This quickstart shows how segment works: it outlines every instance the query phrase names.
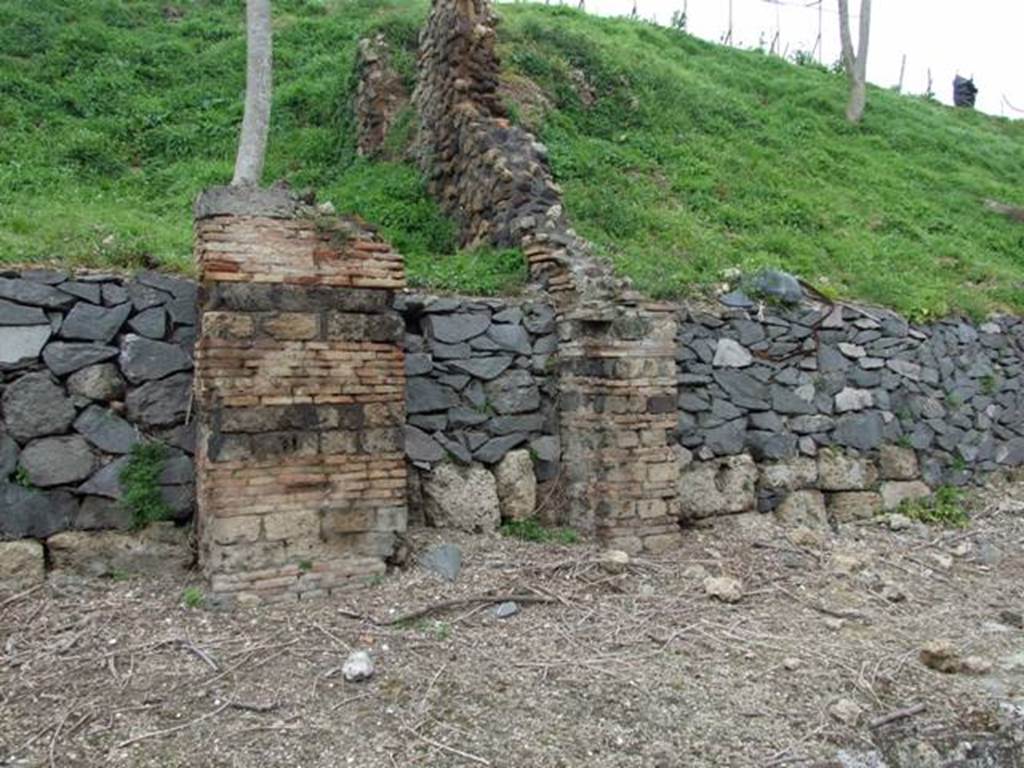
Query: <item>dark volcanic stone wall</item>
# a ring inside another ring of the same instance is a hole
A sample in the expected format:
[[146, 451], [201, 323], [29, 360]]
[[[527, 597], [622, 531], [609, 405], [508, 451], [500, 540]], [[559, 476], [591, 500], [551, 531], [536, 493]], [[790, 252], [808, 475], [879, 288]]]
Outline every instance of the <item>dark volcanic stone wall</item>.
[[[746, 456], [763, 467], [781, 463], [790, 467], [819, 465], [800, 481], [802, 486], [830, 491], [884, 492], [876, 480], [924, 481], [929, 487], [965, 484], [994, 470], [1024, 465], [1024, 324], [1017, 318], [999, 317], [977, 326], [955, 318], [924, 326], [911, 325], [900, 316], [877, 309], [805, 305], [788, 309], [766, 307], [709, 313], [691, 311], [681, 314], [677, 352], [679, 391], [678, 441], [692, 459], [691, 473], [732, 472], [740, 486]], [[842, 480], [819, 477], [819, 469], [837, 455], [860, 457], [867, 463]], [[760, 509], [772, 509], [785, 498], [769, 479], [758, 487]], [[696, 516], [712, 513], [706, 499], [684, 491]], [[863, 514], [884, 504], [880, 497], [861, 496]], [[918, 494], [914, 488], [891, 489], [886, 508], [901, 500], [899, 490]], [[738, 507], [751, 506], [754, 496], [748, 493]], [[904, 468], [884, 467], [898, 456]], [[722, 511], [741, 511], [722, 502]], [[750, 467], [750, 486], [758, 473]]]
[[162, 480], [162, 495], [178, 520], [188, 520], [194, 507], [193, 430], [185, 424], [191, 395], [196, 315], [196, 283], [148, 271], [129, 279], [117, 275], [85, 274], [74, 276], [44, 269], [0, 274], [0, 538], [46, 537], [64, 530], [124, 529], [132, 526], [131, 512], [119, 503], [122, 491], [118, 477], [134, 444], [156, 438], [172, 447]]
[[559, 454], [555, 364], [558, 345], [554, 310], [548, 303], [535, 301], [516, 302], [498, 299], [467, 299], [410, 295], [399, 297], [397, 307], [406, 319], [405, 364], [407, 379], [406, 456], [424, 469], [449, 458], [462, 463], [498, 464], [510, 450], [526, 446], [532, 453], [538, 481], [551, 480], [557, 472]]

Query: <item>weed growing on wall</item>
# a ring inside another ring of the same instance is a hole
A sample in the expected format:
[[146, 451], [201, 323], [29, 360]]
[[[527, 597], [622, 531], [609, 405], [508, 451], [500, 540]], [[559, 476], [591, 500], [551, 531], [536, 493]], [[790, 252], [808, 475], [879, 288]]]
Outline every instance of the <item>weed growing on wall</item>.
[[122, 490], [122, 503], [131, 510], [135, 527], [141, 528], [153, 522], [169, 519], [171, 515], [171, 510], [161, 497], [159, 478], [163, 470], [167, 457], [167, 447], [161, 442], [144, 442], [133, 447], [127, 466], [121, 471], [120, 478]]
[[967, 527], [969, 523], [969, 517], [963, 506], [963, 492], [958, 488], [951, 486], [942, 486], [936, 490], [933, 496], [927, 499], [904, 500], [897, 511], [912, 519], [929, 524], [935, 524], [959, 528]]

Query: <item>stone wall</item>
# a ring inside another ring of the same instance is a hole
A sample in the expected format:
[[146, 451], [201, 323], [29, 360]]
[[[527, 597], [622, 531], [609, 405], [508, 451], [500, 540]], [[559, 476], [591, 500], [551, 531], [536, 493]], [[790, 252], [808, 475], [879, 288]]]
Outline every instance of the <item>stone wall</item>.
[[191, 425], [186, 425], [191, 393], [196, 314], [196, 283], [147, 271], [131, 279], [115, 274], [83, 273], [74, 276], [58, 271], [32, 269], [0, 273], [0, 534], [0, 538], [47, 538], [66, 530], [128, 529], [133, 523], [131, 511], [121, 503], [120, 475], [134, 446], [144, 440], [160, 440], [171, 447], [160, 482], [162, 496], [175, 518], [183, 522], [192, 516], [194, 495], [192, 455], [194, 438]]
[[551, 479], [556, 471], [558, 459], [555, 363], [557, 344], [554, 309], [546, 302], [481, 299], [475, 300], [411, 295], [400, 297], [399, 306], [407, 324], [405, 340], [407, 389], [406, 450], [410, 460], [426, 468], [449, 458], [465, 463], [497, 464], [511, 449], [527, 445], [540, 460], [540, 480]]
[[[898, 315], [877, 309], [804, 302], [788, 309], [746, 301], [740, 296], [739, 307], [708, 312], [692, 311], [682, 313], [678, 338], [679, 389], [678, 440], [688, 467], [679, 481], [684, 515], [695, 517], [757, 509], [791, 515], [797, 503], [838, 519], [867, 515], [943, 485], [962, 485], [989, 472], [1024, 464], [1024, 369], [1021, 358], [1024, 324], [1017, 318], [997, 318], [978, 326], [954, 318], [925, 326], [912, 325]], [[824, 491], [818, 495], [790, 491]]]
[[200, 416], [197, 450], [200, 560], [216, 600], [226, 603], [294, 599], [326, 594], [356, 579], [381, 573], [406, 523], [406, 473], [403, 444], [405, 382], [402, 351], [403, 321], [391, 308], [393, 291], [404, 286], [403, 259], [367, 228], [349, 219], [322, 218], [301, 206], [286, 190], [221, 189], [206, 191], [196, 204], [196, 260], [203, 274], [201, 329], [197, 350], [197, 394]]
[[379, 34], [373, 38], [360, 40], [357, 59], [357, 84], [353, 110], [355, 118], [357, 153], [361, 156], [372, 156], [378, 154], [383, 148], [389, 132], [400, 112], [409, 102], [409, 96], [402, 78], [391, 65], [389, 48], [383, 35]]
[[[199, 206], [198, 252], [207, 280], [202, 306], [206, 338], [200, 360], [204, 498], [227, 511], [201, 528], [207, 566], [220, 592], [318, 593], [357, 574], [378, 572], [405, 520], [405, 497], [421, 521], [490, 530], [503, 518], [541, 514], [626, 549], [660, 549], [678, 535], [678, 521], [756, 510], [805, 523], [863, 518], [944, 486], [980, 482], [991, 472], [1024, 464], [1024, 320], [1002, 316], [978, 325], [955, 319], [917, 326], [886, 310], [805, 301], [793, 306], [757, 303], [730, 293], [722, 306], [641, 305], [624, 298], [604, 312], [593, 302], [565, 308], [540, 298], [473, 299], [401, 293], [401, 259], [360, 224], [323, 219], [277, 192], [259, 204], [260, 217], [215, 192]], [[134, 277], [25, 270], [0, 277], [0, 353], [3, 357], [0, 446], [0, 537], [48, 539], [65, 531], [129, 528], [132, 513], [119, 503], [119, 477], [133, 443], [159, 439], [172, 449], [161, 488], [179, 523], [189, 520], [193, 505], [192, 353], [197, 294], [195, 283], [146, 271]], [[330, 498], [331, 465], [345, 468], [344, 494]], [[320, 561], [344, 549], [344, 563], [332, 571]], [[290, 514], [316, 496], [317, 513]]]
[[523, 248], [533, 278], [552, 294], [580, 292], [614, 293], [620, 285], [607, 267], [590, 256], [588, 244], [572, 231], [548, 162], [547, 148], [527, 130], [511, 123], [499, 93], [500, 65], [495, 47], [497, 19], [488, 0], [433, 0], [427, 23], [421, 33], [417, 79], [412, 101], [419, 115], [418, 154], [431, 192], [459, 226], [463, 246], [485, 244]]

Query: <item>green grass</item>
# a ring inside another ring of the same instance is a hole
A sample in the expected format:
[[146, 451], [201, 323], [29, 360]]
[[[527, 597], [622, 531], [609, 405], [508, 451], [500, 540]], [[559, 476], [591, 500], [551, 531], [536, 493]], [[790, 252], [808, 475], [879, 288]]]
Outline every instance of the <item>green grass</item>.
[[949, 527], [964, 528], [969, 525], [969, 517], [963, 506], [963, 492], [958, 488], [951, 486], [942, 486], [936, 490], [932, 497], [926, 499], [910, 500], [904, 500], [897, 510], [911, 519], [930, 524], [936, 524]]
[[536, 518], [527, 518], [527, 519], [507, 521], [500, 526], [500, 531], [503, 535], [529, 542], [548, 543], [575, 544], [580, 540], [577, 532], [570, 528], [551, 528], [543, 526]]
[[[841, 76], [758, 53], [731, 50], [641, 22], [598, 19], [565, 7], [501, 5], [500, 44], [508, 76], [538, 85], [551, 107], [539, 113], [532, 105], [514, 105], [513, 115], [528, 115], [548, 148], [573, 223], [617, 269], [653, 295], [679, 296], [721, 281], [724, 269], [774, 266], [793, 271], [833, 294], [886, 304], [923, 319], [957, 310], [979, 315], [993, 309], [1024, 310], [1024, 227], [981, 210], [984, 197], [1024, 205], [1024, 125], [872, 88], [864, 124], [852, 128], [843, 119], [846, 83]], [[243, 8], [239, 0], [0, 0], [0, 263], [51, 260], [73, 265], [155, 265], [190, 271], [190, 202], [199, 189], [230, 180], [244, 87]], [[350, 110], [356, 41], [380, 30], [396, 45], [398, 69], [412, 84], [416, 35], [427, 6], [417, 0], [276, 0], [275, 13], [275, 96], [266, 180], [282, 178], [374, 223], [406, 256], [412, 285], [481, 294], [515, 290], [524, 280], [522, 264], [506, 252], [458, 253], [452, 224], [429, 198], [417, 170], [401, 160], [415, 120], [407, 112], [389, 137], [385, 162], [356, 158]], [[584, 73], [597, 101], [586, 107], [574, 85], [574, 69]], [[180, 9], [180, 19], [165, 19], [164, 8]]]
[[191, 586], [184, 589], [182, 595], [182, 602], [186, 608], [195, 609], [200, 607], [204, 604], [205, 597], [203, 592], [198, 586]]
[[132, 512], [133, 523], [136, 528], [142, 528], [150, 523], [170, 519], [171, 511], [162, 498], [159, 483], [159, 478], [164, 468], [167, 456], [167, 448], [163, 443], [155, 442], [137, 443], [132, 449], [128, 463], [121, 472], [120, 479], [122, 490], [121, 502]]

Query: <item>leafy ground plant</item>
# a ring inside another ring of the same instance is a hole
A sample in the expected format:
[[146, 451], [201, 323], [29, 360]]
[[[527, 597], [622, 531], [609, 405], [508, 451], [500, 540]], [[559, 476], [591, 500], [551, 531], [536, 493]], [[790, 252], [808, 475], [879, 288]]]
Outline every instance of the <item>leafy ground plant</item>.
[[969, 517], [963, 505], [963, 492], [958, 488], [951, 486], [942, 486], [936, 490], [933, 496], [927, 499], [905, 500], [900, 506], [898, 511], [912, 519], [929, 524], [937, 524], [950, 527], [965, 528], [969, 523]]
[[503, 535], [525, 541], [536, 542], [545, 542], [567, 544], [577, 543], [579, 539], [578, 533], [571, 528], [545, 527], [535, 518], [527, 518], [520, 520], [511, 520], [502, 524], [500, 530]]
[[131, 510], [135, 527], [142, 528], [152, 522], [169, 519], [171, 515], [171, 510], [161, 496], [159, 480], [167, 458], [167, 447], [161, 442], [144, 442], [133, 447], [128, 463], [120, 475], [122, 491], [122, 503]]
[[185, 589], [182, 594], [182, 603], [188, 608], [199, 608], [203, 603], [204, 599], [204, 595], [201, 589], [195, 586], [190, 586]]

